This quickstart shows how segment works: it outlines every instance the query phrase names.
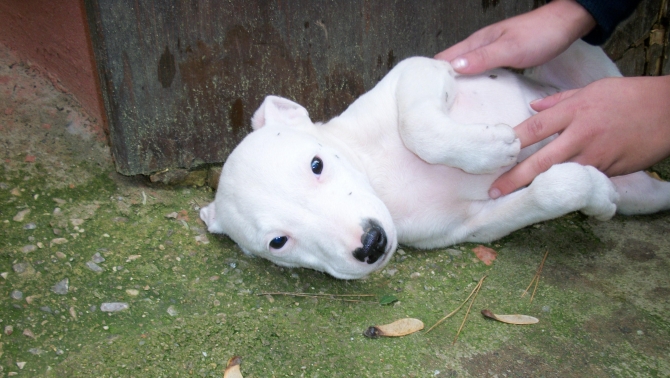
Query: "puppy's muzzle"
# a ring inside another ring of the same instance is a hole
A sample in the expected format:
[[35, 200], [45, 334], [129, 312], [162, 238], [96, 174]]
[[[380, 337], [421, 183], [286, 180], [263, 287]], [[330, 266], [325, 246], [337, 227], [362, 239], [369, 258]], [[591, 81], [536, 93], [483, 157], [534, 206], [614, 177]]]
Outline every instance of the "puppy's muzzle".
[[357, 260], [371, 264], [375, 263], [385, 252], [387, 244], [387, 237], [385, 231], [377, 221], [373, 220], [366, 220], [363, 224], [364, 233], [361, 237], [362, 247], [356, 249], [353, 253], [353, 255]]

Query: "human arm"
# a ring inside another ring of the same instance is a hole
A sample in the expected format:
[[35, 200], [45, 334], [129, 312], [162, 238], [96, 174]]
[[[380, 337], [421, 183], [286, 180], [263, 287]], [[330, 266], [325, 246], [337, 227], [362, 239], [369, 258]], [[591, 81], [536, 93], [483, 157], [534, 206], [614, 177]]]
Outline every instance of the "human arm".
[[560, 134], [557, 138], [501, 176], [494, 182], [489, 192], [490, 198], [498, 198], [530, 183], [536, 176], [555, 164], [570, 161], [593, 166], [611, 177], [634, 172], [648, 167], [670, 155], [670, 107], [668, 103], [670, 96], [670, 76], [656, 77], [607, 78], [593, 83], [581, 89], [563, 92], [531, 103], [532, 108], [539, 112], [516, 127], [515, 132], [520, 139], [522, 148], [544, 139], [556, 133]]

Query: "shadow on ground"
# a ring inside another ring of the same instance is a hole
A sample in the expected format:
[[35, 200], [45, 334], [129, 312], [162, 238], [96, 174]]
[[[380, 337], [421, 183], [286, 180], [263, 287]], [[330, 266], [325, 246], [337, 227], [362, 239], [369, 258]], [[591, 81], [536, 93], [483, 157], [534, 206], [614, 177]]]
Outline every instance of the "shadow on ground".
[[[471, 243], [434, 251], [401, 250], [384, 270], [362, 281], [341, 281], [311, 270], [279, 268], [263, 260], [245, 257], [229, 239], [206, 234], [196, 210], [214, 197], [212, 191], [201, 188], [168, 188], [115, 174], [106, 147], [87, 131], [87, 121], [68, 97], [55, 91], [42, 78], [3, 52], [0, 61], [0, 138], [3, 153], [0, 168], [0, 376], [109, 377], [221, 376], [228, 358], [240, 354], [244, 377], [368, 377], [618, 377], [670, 375], [669, 278], [668, 274], [670, 213], [644, 217], [618, 217], [602, 224], [576, 213], [521, 230], [489, 246], [498, 251], [498, 259], [489, 267], [474, 257]], [[365, 339], [361, 333], [369, 326], [407, 317], [420, 318], [428, 327], [462, 303], [483, 276], [487, 277], [455, 345], [453, 341], [468, 306], [429, 333], [422, 332], [401, 338]], [[489, 321], [479, 314], [485, 308], [497, 313], [522, 313], [540, 318], [537, 325], [517, 326]], [[547, 250], [548, 255], [533, 302], [522, 296]], [[267, 293], [368, 294], [372, 297], [298, 297]], [[389, 293], [400, 299], [383, 307], [378, 300]], [[110, 302], [121, 311], [107, 312]]]

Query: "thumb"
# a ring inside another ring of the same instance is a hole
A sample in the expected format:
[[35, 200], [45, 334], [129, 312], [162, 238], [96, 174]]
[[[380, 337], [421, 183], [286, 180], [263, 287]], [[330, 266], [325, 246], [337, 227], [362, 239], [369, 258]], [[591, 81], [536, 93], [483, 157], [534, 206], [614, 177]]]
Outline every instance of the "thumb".
[[503, 48], [504, 44], [497, 41], [491, 43], [463, 54], [451, 61], [452, 67], [458, 72], [464, 74], [478, 74], [497, 67], [512, 66], [508, 49]]

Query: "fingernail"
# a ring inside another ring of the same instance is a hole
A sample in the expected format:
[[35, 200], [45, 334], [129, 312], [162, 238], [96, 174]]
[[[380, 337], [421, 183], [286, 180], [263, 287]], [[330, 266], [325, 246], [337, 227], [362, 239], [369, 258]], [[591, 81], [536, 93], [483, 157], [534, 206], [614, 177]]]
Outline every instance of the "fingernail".
[[492, 199], [496, 199], [500, 197], [501, 195], [501, 193], [499, 189], [495, 188], [491, 188], [488, 193], [490, 198]]
[[450, 62], [453, 68], [459, 70], [457, 69], [462, 69], [468, 66], [468, 61], [464, 58], [457, 58]]
[[539, 99], [532, 100], [530, 103], [531, 106], [535, 104], [536, 104], [542, 100], [542, 98], [537, 98]]

